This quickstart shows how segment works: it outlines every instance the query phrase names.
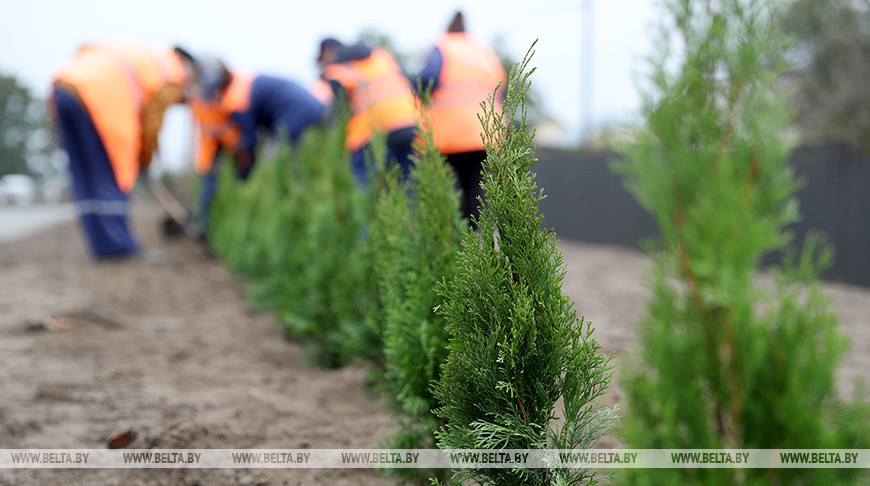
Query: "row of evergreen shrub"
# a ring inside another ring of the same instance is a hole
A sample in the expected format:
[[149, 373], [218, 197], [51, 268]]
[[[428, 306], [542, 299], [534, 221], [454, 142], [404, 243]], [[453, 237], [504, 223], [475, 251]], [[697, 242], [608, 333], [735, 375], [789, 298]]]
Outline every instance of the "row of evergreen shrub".
[[[364, 189], [355, 184], [343, 145], [343, 125], [309, 132], [297, 149], [284, 149], [256, 169], [250, 181], [238, 184], [229, 170], [222, 175], [213, 217], [212, 245], [233, 271], [247, 279], [251, 301], [260, 309], [275, 309], [289, 337], [309, 345], [318, 364], [337, 367], [361, 358], [371, 364], [396, 418], [397, 430], [383, 446], [401, 448], [590, 448], [615, 426], [615, 412], [598, 402], [609, 383], [612, 366], [562, 288], [565, 266], [555, 238], [537, 209], [543, 194], [535, 185], [533, 135], [526, 128], [524, 99], [531, 73], [528, 55], [510, 74], [502, 117], [489, 101], [482, 116], [488, 158], [484, 167], [486, 203], [474, 232], [461, 222], [452, 174], [428, 138], [418, 145], [411, 180], [401, 182], [396, 171], [386, 170], [379, 141], [373, 144], [380, 174]], [[673, 73], [667, 51], [657, 60], [645, 111], [649, 131], [624, 150], [626, 162], [617, 167], [640, 202], [656, 216], [665, 238], [654, 249], [656, 263], [648, 312], [641, 324], [641, 353], [624, 374], [629, 413], [620, 434], [632, 448], [866, 448], [870, 430], [866, 404], [838, 401], [832, 377], [844, 347], [831, 310], [814, 283], [825, 253], [813, 242], [797, 264], [777, 273], [778, 287], [768, 295], [756, 284], [759, 255], [788, 242], [784, 227], [798, 215], [792, 196], [798, 184], [784, 162], [789, 146], [781, 137], [782, 122], [789, 116], [775, 96], [777, 57], [783, 47], [775, 31], [768, 30], [775, 13], [764, 0], [680, 0], [668, 4], [676, 28], [688, 45], [684, 63]], [[767, 471], [719, 469], [637, 469], [624, 474], [630, 484], [800, 484], [856, 481], [862, 471], [827, 469]], [[520, 469], [464, 470], [448, 478], [446, 471], [395, 470], [399, 480], [415, 483], [452, 480], [488, 484], [590, 484], [600, 480], [590, 470]]]
[[[529, 83], [528, 57], [510, 75], [504, 118], [497, 114], [491, 99], [486, 110], [487, 149], [491, 153], [485, 186], [489, 199], [474, 233], [461, 217], [453, 172], [436, 149], [426, 128], [415, 152], [415, 169], [408, 181], [399, 180], [397, 170], [385, 170], [381, 138], [372, 143], [379, 168], [373, 182], [361, 189], [354, 181], [343, 145], [343, 125], [310, 131], [295, 149], [284, 147], [258, 166], [244, 184], [235, 180], [230, 166], [222, 172], [213, 211], [210, 243], [234, 273], [246, 280], [248, 297], [258, 310], [275, 310], [288, 336], [309, 346], [316, 364], [338, 367], [358, 359], [368, 360], [379, 375], [377, 381], [395, 412], [397, 429], [384, 446], [397, 448], [492, 447], [529, 448], [591, 446], [613, 419], [595, 400], [602, 394], [610, 377], [608, 359], [599, 354], [588, 323], [577, 317], [568, 298], [560, 291], [564, 268], [553, 233], [543, 230], [531, 165], [535, 159], [526, 123], [524, 99]], [[534, 477], [566, 476], [519, 469], [486, 471], [477, 479], [521, 483]], [[421, 484], [432, 478], [445, 480], [447, 471], [398, 470], [398, 479]], [[525, 432], [503, 443], [498, 436], [520, 423]], [[466, 374], [469, 359], [486, 379]], [[480, 407], [476, 416], [464, 416], [460, 409]], [[550, 423], [556, 415], [562, 418], [558, 425]]]
[[[236, 181], [229, 163], [221, 172], [213, 213], [209, 241], [215, 252], [225, 260], [232, 271], [246, 280], [248, 296], [257, 309], [276, 311], [288, 336], [310, 344], [314, 362], [322, 366], [335, 367], [350, 363], [364, 347], [358, 339], [375, 340], [368, 330], [377, 310], [378, 297], [372, 276], [373, 266], [366, 230], [373, 218], [376, 195], [357, 190], [353, 177], [347, 165], [347, 155], [343, 145], [343, 126], [340, 122], [335, 129], [311, 129], [296, 148], [281, 147], [275, 155], [258, 164], [248, 180], [243, 183]], [[365, 352], [380, 353], [376, 340], [374, 350]]]

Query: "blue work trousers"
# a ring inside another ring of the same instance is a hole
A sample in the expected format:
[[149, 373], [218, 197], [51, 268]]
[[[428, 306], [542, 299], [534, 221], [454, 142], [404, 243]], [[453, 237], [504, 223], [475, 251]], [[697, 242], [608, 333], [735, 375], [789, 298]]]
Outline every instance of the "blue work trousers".
[[62, 143], [69, 157], [69, 168], [71, 173], [74, 193], [81, 223], [94, 256], [98, 258], [121, 256], [138, 252], [138, 244], [131, 232], [128, 221], [128, 196], [118, 187], [106, 150], [94, 124], [86, 110], [74, 97], [59, 88], [54, 94], [58, 117], [57, 124]]
[[[386, 156], [387, 168], [394, 164], [399, 164], [401, 168], [401, 180], [407, 180], [414, 165], [411, 156], [413, 152], [413, 142], [416, 135], [416, 127], [407, 127], [392, 131], [387, 135], [386, 147], [387, 151]], [[351, 157], [351, 167], [356, 178], [360, 184], [365, 185], [369, 182], [369, 172], [374, 168], [374, 163], [368, 155], [371, 144], [367, 144], [354, 152]]]

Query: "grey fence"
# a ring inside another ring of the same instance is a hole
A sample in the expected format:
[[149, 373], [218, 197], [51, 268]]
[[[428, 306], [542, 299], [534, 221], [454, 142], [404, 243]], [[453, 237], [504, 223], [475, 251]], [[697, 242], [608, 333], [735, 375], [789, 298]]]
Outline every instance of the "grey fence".
[[[587, 242], [637, 247], [646, 239], [659, 233], [654, 220], [623, 187], [621, 179], [611, 171], [608, 165], [618, 155], [608, 152], [570, 152], [538, 149], [539, 162], [534, 166], [538, 184], [547, 196], [540, 205], [545, 218], [545, 226], [554, 229], [561, 238]], [[790, 162], [805, 185], [797, 192], [803, 219], [792, 227], [796, 242], [802, 242], [807, 231], [812, 228], [824, 232], [835, 249], [835, 263], [824, 275], [829, 280], [870, 287], [870, 161], [840, 147], [819, 148], [799, 148], [792, 153]], [[770, 255], [765, 261], [776, 261], [777, 255]]]

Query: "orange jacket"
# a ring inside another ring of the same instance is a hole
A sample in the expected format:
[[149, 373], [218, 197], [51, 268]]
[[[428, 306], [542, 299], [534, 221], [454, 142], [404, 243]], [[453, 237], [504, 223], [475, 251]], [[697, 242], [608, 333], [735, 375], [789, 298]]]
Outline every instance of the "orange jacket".
[[[504, 91], [506, 80], [506, 72], [501, 62], [492, 49], [474, 37], [466, 33], [446, 33], [437, 44], [442, 57], [442, 67], [438, 82], [438, 88], [432, 92], [428, 113], [435, 144], [443, 154], [463, 153], [483, 150], [482, 128], [478, 115], [481, 111], [481, 105], [494, 91], [501, 81], [500, 91]], [[501, 103], [496, 103], [497, 111], [501, 113]]]
[[387, 132], [416, 124], [416, 113], [415, 100], [409, 80], [404, 76], [398, 64], [388, 52], [381, 48], [375, 48], [367, 58], [326, 65], [322, 78], [339, 82], [346, 90], [352, 114], [347, 126], [346, 149], [356, 150], [369, 143], [374, 132]]
[[229, 118], [232, 114], [246, 111], [250, 103], [250, 97], [251, 85], [255, 76], [249, 73], [233, 73], [230, 82], [217, 103], [211, 103], [199, 100], [191, 103], [194, 116], [199, 127], [199, 148], [195, 162], [195, 169], [201, 174], [205, 174], [210, 171], [219, 147], [224, 147], [234, 152], [238, 146], [242, 133], [241, 129]]
[[105, 148], [119, 187], [123, 192], [129, 192], [134, 187], [141, 167], [149, 164], [155, 149], [165, 110], [170, 105], [184, 100], [182, 86], [186, 79], [183, 66], [177, 54], [169, 48], [156, 49], [131, 40], [112, 40], [101, 43], [85, 45], [59, 68], [54, 78], [55, 85], [60, 89], [71, 90], [73, 95], [80, 99], [93, 121]]

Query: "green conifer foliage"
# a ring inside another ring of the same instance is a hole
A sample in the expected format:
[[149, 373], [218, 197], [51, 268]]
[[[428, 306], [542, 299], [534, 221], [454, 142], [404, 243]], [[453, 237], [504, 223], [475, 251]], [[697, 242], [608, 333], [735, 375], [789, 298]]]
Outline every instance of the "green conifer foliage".
[[[538, 214], [538, 203], [543, 196], [537, 188], [530, 169], [535, 160], [531, 134], [526, 129], [524, 96], [529, 86], [531, 51], [510, 73], [502, 117], [496, 113], [491, 96], [482, 119], [487, 153], [484, 188], [487, 200], [478, 223], [479, 232], [470, 232], [459, 251], [457, 276], [439, 287], [445, 301], [439, 310], [447, 321], [449, 336], [448, 355], [433, 393], [442, 404], [437, 413], [447, 423], [436, 436], [441, 449], [553, 449], [590, 448], [613, 426], [613, 412], [598, 403], [611, 377], [609, 358], [600, 354], [589, 323], [578, 317], [562, 287], [565, 267], [553, 233], [542, 230], [543, 216]], [[575, 484], [595, 482], [594, 474], [584, 469], [470, 469], [457, 472], [456, 479], [471, 479], [482, 484]], [[511, 128], [512, 118], [520, 123]]]
[[[383, 312], [382, 332], [386, 362], [384, 388], [394, 408], [398, 431], [388, 439], [388, 447], [399, 448], [428, 449], [435, 447], [434, 434], [440, 423], [432, 412], [438, 404], [431, 392], [431, 384], [439, 378], [441, 365], [447, 353], [447, 331], [443, 316], [435, 314], [442, 298], [434, 291], [441, 279], [452, 280], [456, 267], [456, 256], [466, 224], [461, 215], [453, 172], [433, 143], [431, 132], [423, 128], [423, 143], [417, 144], [414, 157], [415, 167], [408, 183], [398, 183], [395, 170], [391, 173], [389, 190], [383, 193], [377, 207], [378, 257], [376, 266]], [[395, 473], [403, 480], [420, 484], [428, 483], [428, 478], [443, 472], [417, 469], [394, 469]]]
[[[218, 186], [212, 212], [209, 242], [213, 250], [224, 259], [232, 272], [247, 279], [253, 279], [267, 275], [269, 271], [266, 255], [269, 246], [265, 243], [265, 231], [273, 219], [273, 209], [283, 197], [286, 190], [276, 185], [283, 164], [279, 163], [260, 164], [246, 183], [240, 183], [236, 180], [231, 162], [223, 159], [219, 175]], [[282, 153], [276, 158], [284, 163], [288, 155]]]
[[344, 145], [344, 122], [328, 130], [311, 129], [306, 133], [300, 145], [292, 150], [284, 146], [273, 157], [262, 157], [248, 181], [242, 184], [232, 180], [231, 170], [223, 174], [214, 206], [211, 243], [234, 271], [249, 281], [248, 296], [258, 309], [276, 309], [288, 335], [310, 346], [316, 364], [332, 367], [343, 365], [359, 357], [362, 351], [377, 354], [382, 351], [367, 323], [377, 315], [377, 286], [373, 276], [373, 261], [367, 255], [369, 245], [364, 229], [371, 221], [376, 196], [359, 191], [350, 169]]
[[384, 360], [382, 336], [379, 330], [383, 313], [379, 296], [379, 282], [376, 266], [379, 235], [376, 230], [378, 203], [387, 186], [386, 173], [386, 133], [374, 133], [369, 147], [373, 168], [370, 173], [371, 180], [363, 187], [359, 187], [346, 161], [342, 167], [350, 179], [353, 189], [349, 201], [352, 205], [348, 209], [356, 226], [352, 247], [342, 263], [341, 271], [331, 283], [330, 288], [331, 305], [340, 319], [341, 334], [344, 338], [343, 352], [349, 357], [362, 359], [373, 365], [376, 375], [383, 367]]
[[[773, 271], [773, 285], [760, 284], [757, 267], [762, 256], [789, 243], [786, 227], [800, 217], [794, 193], [799, 184], [786, 162], [790, 142], [782, 134], [791, 116], [778, 82], [785, 39], [775, 29], [778, 12], [774, 2], [761, 0], [680, 0], [665, 2], [672, 24], [662, 25], [661, 52], [654, 56], [644, 111], [648, 130], [623, 151], [624, 161], [615, 165], [642, 206], [654, 215], [662, 234], [651, 284], [653, 294], [641, 323], [642, 346], [640, 359], [624, 380], [628, 401], [622, 432], [630, 448], [866, 448], [869, 439], [867, 406], [838, 402], [834, 388], [834, 373], [845, 343], [836, 330], [836, 317], [818, 287], [817, 275], [831, 255], [816, 236], [810, 237], [800, 258]], [[741, 469], [653, 469], [625, 471], [628, 484], [825, 484], [857, 475], [854, 469], [779, 470]], [[670, 64], [671, 27], [685, 49], [677, 69]]]

